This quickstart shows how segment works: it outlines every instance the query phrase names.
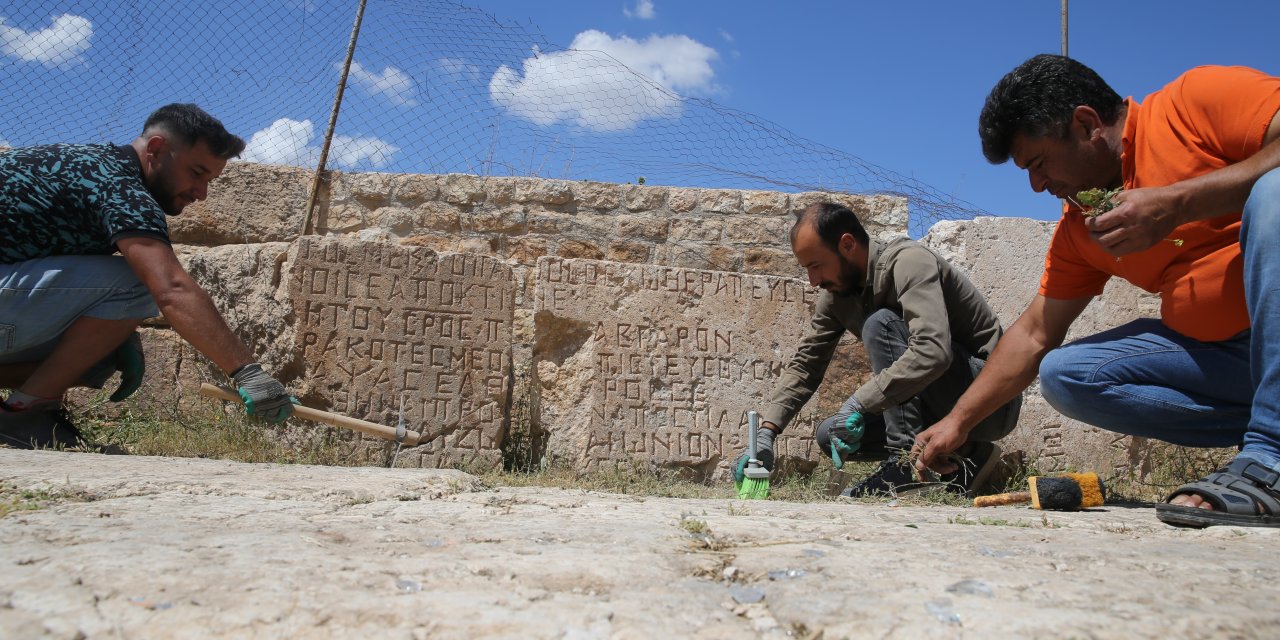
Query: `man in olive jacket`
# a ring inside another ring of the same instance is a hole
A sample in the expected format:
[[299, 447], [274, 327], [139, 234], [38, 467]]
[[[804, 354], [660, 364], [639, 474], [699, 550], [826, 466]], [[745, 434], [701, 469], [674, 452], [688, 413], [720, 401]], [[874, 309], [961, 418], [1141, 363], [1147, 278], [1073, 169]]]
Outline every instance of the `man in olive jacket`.
[[[823, 421], [816, 432], [820, 451], [831, 457], [838, 470], [849, 458], [885, 460], [870, 476], [844, 493], [851, 496], [903, 492], [928, 486], [929, 481], [945, 483], [948, 488], [970, 494], [981, 485], [999, 458], [995, 442], [1015, 427], [1021, 398], [1013, 399], [972, 431], [966, 445], [956, 452], [956, 470], [938, 478], [918, 478], [906, 457], [918, 433], [948, 412], [978, 374], [1003, 332], [997, 317], [975, 286], [958, 270], [928, 248], [903, 237], [884, 242], [870, 239], [852, 210], [832, 203], [817, 203], [799, 212], [791, 232], [793, 252], [812, 284], [824, 289], [816, 304], [809, 331], [784, 371], [762, 414], [763, 420], [757, 440], [758, 457], [772, 469], [774, 440], [818, 388], [841, 337], [848, 330], [864, 342], [874, 375], [845, 402], [839, 412]], [[734, 475], [740, 480], [746, 457], [740, 457]]]

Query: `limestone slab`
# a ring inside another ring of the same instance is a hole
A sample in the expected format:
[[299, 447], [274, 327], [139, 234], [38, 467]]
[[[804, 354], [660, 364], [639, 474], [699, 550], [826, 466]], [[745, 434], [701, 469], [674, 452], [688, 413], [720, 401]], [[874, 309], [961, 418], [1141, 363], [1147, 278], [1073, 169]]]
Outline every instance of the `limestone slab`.
[[301, 238], [292, 268], [291, 298], [297, 323], [296, 349], [302, 356], [311, 397], [324, 398], [334, 412], [395, 426], [402, 407], [407, 427], [423, 433], [423, 444], [411, 452], [421, 466], [443, 466], [469, 460], [493, 465], [500, 461], [510, 383], [514, 281], [509, 266], [490, 257], [465, 254], [438, 254], [426, 248], [317, 238]]
[[291, 240], [299, 232], [311, 183], [311, 172], [303, 169], [235, 161], [228, 164], [223, 174], [210, 185], [207, 200], [189, 205], [181, 215], [167, 218], [171, 237], [174, 242], [203, 245], [254, 243]]
[[682, 499], [536, 487], [484, 487], [476, 478], [454, 471], [243, 464], [218, 460], [0, 450], [0, 497], [41, 508], [18, 508], [0, 519], [0, 638], [307, 638], [553, 639], [1016, 638], [1179, 639], [1271, 638], [1280, 624], [1274, 593], [1274, 560], [1280, 529], [1229, 527], [1187, 531], [1161, 524], [1150, 507], [1110, 505], [1081, 512], [1040, 512], [1021, 506], [982, 509], [889, 503], [733, 501], [727, 485], [722, 498]]
[[[761, 408], [809, 324], [815, 291], [796, 279], [600, 261], [546, 257], [539, 259], [535, 288], [535, 364], [541, 390], [542, 425], [549, 433], [548, 453], [588, 469], [605, 462], [633, 461], [692, 469], [706, 475], [723, 474], [745, 443], [747, 411]], [[811, 461], [817, 458], [812, 419], [806, 416], [793, 425], [779, 442], [780, 454]]]

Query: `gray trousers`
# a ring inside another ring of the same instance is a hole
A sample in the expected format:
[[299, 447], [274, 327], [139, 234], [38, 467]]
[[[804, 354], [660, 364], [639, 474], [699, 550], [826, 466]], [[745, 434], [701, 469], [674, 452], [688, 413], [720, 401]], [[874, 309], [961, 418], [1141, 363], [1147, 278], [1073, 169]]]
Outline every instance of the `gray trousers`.
[[[869, 459], [882, 458], [912, 446], [916, 435], [948, 414], [985, 365], [985, 361], [973, 356], [962, 346], [952, 342], [953, 358], [947, 371], [916, 396], [879, 414], [864, 414], [865, 428], [861, 449], [854, 459]], [[892, 309], [881, 309], [871, 314], [864, 322], [862, 335], [873, 372], [877, 373], [889, 367], [906, 353], [910, 335], [906, 321]], [[975, 426], [969, 436], [969, 442], [993, 442], [1009, 434], [1016, 425], [1021, 405], [1020, 394]], [[836, 414], [824, 420], [817, 429], [816, 438], [823, 455], [830, 455], [829, 430], [835, 425], [843, 423], [853, 411], [851, 396]]]

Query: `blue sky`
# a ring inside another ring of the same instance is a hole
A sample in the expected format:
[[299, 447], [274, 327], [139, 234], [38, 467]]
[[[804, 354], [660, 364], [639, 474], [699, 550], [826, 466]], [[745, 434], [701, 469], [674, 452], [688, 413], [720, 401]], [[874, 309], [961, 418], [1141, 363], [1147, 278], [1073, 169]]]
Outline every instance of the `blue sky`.
[[[931, 2], [803, 1], [773, 2], [652, 0], [652, 17], [641, 17], [637, 2], [474, 0], [470, 3], [508, 18], [535, 22], [551, 43], [566, 44], [587, 28], [640, 40], [654, 34], [687, 36], [716, 50], [706, 94], [718, 103], [768, 119], [795, 133], [921, 181], [996, 214], [1056, 219], [1060, 211], [1057, 199], [1030, 191], [1024, 173], [1009, 164], [990, 166], [981, 155], [975, 123], [983, 101], [996, 81], [1023, 60], [1039, 53], [1060, 53], [1060, 0], [1013, 0], [973, 2]], [[1280, 22], [1280, 1], [1195, 2], [1183, 0], [1070, 0], [1068, 53], [1096, 70], [1123, 96], [1145, 97], [1193, 66], [1208, 64], [1246, 65], [1280, 76], [1280, 47], [1275, 34]]]
[[[648, 175], [649, 184], [751, 188], [809, 183], [862, 191], [902, 185], [911, 193], [966, 201], [992, 214], [1056, 219], [1059, 206], [1050, 195], [1031, 193], [1023, 173], [1010, 165], [990, 166], [980, 154], [975, 121], [987, 92], [1002, 75], [1032, 54], [1060, 51], [1060, 0], [991, 0], [983, 2], [780, 2], [713, 0], [461, 0], [497, 19], [436, 0], [377, 0], [369, 6], [329, 165], [340, 169], [409, 172], [460, 172], [630, 181]], [[169, 101], [196, 101], [250, 141], [249, 159], [310, 167], [317, 156], [356, 2], [349, 0], [150, 0], [0, 0], [0, 139], [19, 145], [61, 141], [128, 141], [150, 109]], [[1241, 64], [1280, 75], [1274, 32], [1280, 21], [1280, 2], [1255, 0], [1230, 2], [1072, 0], [1069, 53], [1098, 70], [1122, 95], [1145, 96], [1196, 64]], [[595, 51], [602, 51], [648, 79], [626, 77]]]

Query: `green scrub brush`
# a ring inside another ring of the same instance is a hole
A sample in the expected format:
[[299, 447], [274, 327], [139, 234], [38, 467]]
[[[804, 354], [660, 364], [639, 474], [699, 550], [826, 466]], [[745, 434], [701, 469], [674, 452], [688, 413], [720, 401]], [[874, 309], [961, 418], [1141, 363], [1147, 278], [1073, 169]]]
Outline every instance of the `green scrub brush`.
[[755, 411], [749, 411], [748, 416], [750, 457], [744, 471], [744, 479], [738, 486], [738, 498], [743, 499], [764, 499], [769, 497], [769, 479], [770, 471], [766, 469], [757, 457], [757, 438], [759, 426], [759, 414]]

